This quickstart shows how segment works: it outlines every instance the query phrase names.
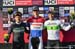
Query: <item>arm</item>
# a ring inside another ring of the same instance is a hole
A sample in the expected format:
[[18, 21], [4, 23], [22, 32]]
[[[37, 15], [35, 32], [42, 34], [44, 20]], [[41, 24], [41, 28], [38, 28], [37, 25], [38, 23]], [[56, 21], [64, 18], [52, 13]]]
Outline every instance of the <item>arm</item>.
[[44, 30], [47, 30], [46, 23], [45, 21], [44, 26]]
[[25, 32], [29, 34], [30, 32], [30, 25], [31, 24], [27, 23], [25, 25]]
[[61, 24], [61, 30], [62, 28], [65, 32], [66, 31], [70, 30], [71, 26], [70, 24]]
[[4, 40], [5, 42], [9, 42], [10, 36], [11, 34], [13, 29], [13, 25], [11, 25], [8, 29], [8, 34], [5, 34], [4, 36]]
[[28, 24], [29, 23], [32, 22], [32, 17], [31, 17], [27, 19]]
[[[27, 23], [25, 25], [25, 33], [30, 34], [30, 25], [31, 24]], [[29, 35], [27, 38], [29, 39]]]
[[25, 32], [29, 34], [30, 33], [29, 28], [30, 27], [26, 27], [25, 30]]

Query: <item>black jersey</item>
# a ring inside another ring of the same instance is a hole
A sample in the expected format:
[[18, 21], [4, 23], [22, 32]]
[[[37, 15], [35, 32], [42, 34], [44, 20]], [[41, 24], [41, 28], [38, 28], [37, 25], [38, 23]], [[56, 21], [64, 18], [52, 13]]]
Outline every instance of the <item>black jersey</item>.
[[12, 24], [10, 28], [9, 29], [8, 35], [9, 33], [9, 36], [12, 32], [13, 34], [13, 41], [16, 42], [24, 42], [24, 32], [27, 32], [28, 34], [28, 30], [25, 28], [28, 27], [27, 23], [20, 22], [22, 23], [18, 24], [15, 24], [17, 23]]

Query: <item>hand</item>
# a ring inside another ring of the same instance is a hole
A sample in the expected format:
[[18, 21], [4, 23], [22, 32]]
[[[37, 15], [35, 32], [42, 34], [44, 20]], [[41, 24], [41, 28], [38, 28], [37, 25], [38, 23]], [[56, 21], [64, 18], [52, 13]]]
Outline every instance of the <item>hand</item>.
[[9, 42], [5, 41], [3, 42], [7, 44]]

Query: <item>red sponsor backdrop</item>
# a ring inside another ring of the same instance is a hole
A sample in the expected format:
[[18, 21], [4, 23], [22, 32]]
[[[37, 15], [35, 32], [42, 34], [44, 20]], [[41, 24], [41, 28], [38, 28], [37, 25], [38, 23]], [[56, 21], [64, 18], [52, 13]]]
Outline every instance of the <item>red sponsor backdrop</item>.
[[57, 0], [57, 4], [69, 5], [74, 4], [74, 0]]
[[35, 5], [43, 5], [43, 0], [15, 0], [15, 6], [24, 6]]
[[68, 31], [61, 31], [60, 34], [60, 41], [63, 42], [75, 42], [75, 28], [73, 28]]
[[75, 4], [75, 0], [74, 0], [74, 4]]
[[35, 5], [43, 5], [43, 0], [32, 0], [32, 4]]
[[15, 5], [18, 6], [27, 6], [32, 5], [32, 0], [15, 0]]

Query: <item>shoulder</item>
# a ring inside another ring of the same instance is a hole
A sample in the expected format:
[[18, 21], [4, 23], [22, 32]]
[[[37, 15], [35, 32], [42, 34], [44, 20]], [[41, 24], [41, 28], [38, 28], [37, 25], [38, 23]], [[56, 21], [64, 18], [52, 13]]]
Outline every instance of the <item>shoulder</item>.
[[47, 22], [49, 22], [49, 20], [44, 21]]
[[21, 22], [22, 25], [26, 25], [26, 22]]
[[59, 20], [54, 20], [57, 21], [61, 21]]
[[45, 24], [49, 23], [49, 20], [47, 20], [46, 19]]
[[59, 20], [55, 20], [55, 22], [62, 22]]
[[31, 19], [35, 18], [32, 16], [28, 18], [28, 20]]
[[44, 26], [47, 26], [48, 25], [50, 21], [48, 20], [47, 19], [44, 23]]
[[44, 17], [40, 16], [39, 17], [39, 18], [44, 19]]
[[33, 16], [32, 16], [28, 18], [27, 21], [27, 22], [31, 22], [33, 18]]
[[16, 25], [15, 23], [11, 23], [9, 27], [12, 28]]
[[41, 16], [37, 17], [44, 22], [45, 22], [45, 18]]
[[30, 23], [26, 22], [22, 22], [22, 25], [25, 26], [29, 27], [30, 25]]
[[14, 23], [11, 23], [11, 26], [16, 25], [15, 21]]

